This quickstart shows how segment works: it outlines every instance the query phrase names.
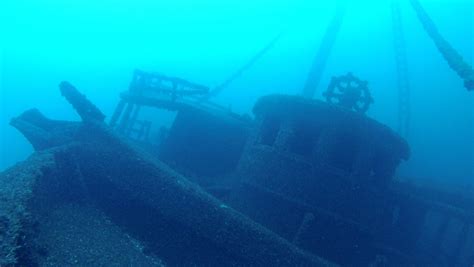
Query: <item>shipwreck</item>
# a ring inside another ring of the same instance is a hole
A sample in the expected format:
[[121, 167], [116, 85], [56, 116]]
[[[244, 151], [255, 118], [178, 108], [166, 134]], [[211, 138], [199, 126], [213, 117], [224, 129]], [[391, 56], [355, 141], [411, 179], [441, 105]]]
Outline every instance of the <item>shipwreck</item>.
[[[333, 78], [323, 95], [326, 101], [312, 99], [341, 23], [346, 8], [338, 8], [316, 56], [302, 95], [269, 95], [261, 97], [255, 104], [251, 115], [238, 114], [209, 100], [245, 71], [278, 40], [278, 36], [228, 79], [214, 89], [179, 78], [139, 70], [135, 71], [128, 90], [121, 94], [116, 108], [110, 119], [71, 83], [61, 82], [59, 91], [80, 116], [81, 122], [61, 121], [46, 117], [37, 109], [27, 110], [10, 122], [31, 143], [36, 152], [27, 159], [0, 173], [0, 266], [470, 266], [474, 261], [474, 197], [460, 194], [452, 194], [402, 181], [395, 176], [400, 163], [410, 158], [410, 147], [405, 138], [409, 124], [409, 88], [398, 5], [394, 5], [393, 13], [396, 43], [399, 102], [399, 128], [397, 132], [364, 114], [374, 101], [367, 83], [350, 73]], [[441, 35], [418, 1], [410, 0], [423, 26], [453, 70], [463, 79], [467, 90], [473, 90], [473, 70]], [[164, 110], [176, 113], [172, 124], [166, 128], [143, 114], [144, 108], [149, 113]]]
[[[457, 262], [461, 265], [472, 260], [474, 220], [468, 209], [473, 199], [439, 194], [394, 180], [394, 172], [400, 162], [409, 158], [410, 150], [404, 139], [387, 127], [365, 116], [361, 109], [288, 95], [270, 95], [261, 98], [253, 107], [254, 118], [238, 115], [217, 105], [201, 104], [201, 97], [206, 88], [175, 78], [137, 71], [128, 91], [122, 94], [116, 110], [108, 124], [104, 122], [105, 115], [70, 83], [62, 82], [59, 89], [83, 120], [79, 122], [57, 121], [45, 117], [35, 108], [10, 121], [31, 143], [37, 152], [27, 160], [2, 173], [0, 228], [2, 236], [0, 251], [1, 265], [65, 265], [138, 264], [142, 266], [179, 265], [292, 266], [370, 265], [375, 266]], [[175, 120], [164, 136], [160, 133], [153, 138], [152, 123], [140, 119], [140, 110], [143, 106], [176, 111]], [[367, 94], [360, 94], [354, 105], [370, 103], [373, 99]], [[334, 84], [344, 86], [347, 79], [356, 79], [350, 74], [335, 78]], [[327, 96], [333, 95], [344, 104], [348, 98], [328, 92]]]

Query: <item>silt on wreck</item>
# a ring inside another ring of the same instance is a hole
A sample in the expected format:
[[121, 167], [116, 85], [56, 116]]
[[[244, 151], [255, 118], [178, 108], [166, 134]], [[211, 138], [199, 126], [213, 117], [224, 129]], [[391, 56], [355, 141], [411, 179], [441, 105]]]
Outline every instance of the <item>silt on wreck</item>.
[[[339, 106], [296, 96], [274, 95], [262, 97], [254, 106], [254, 118], [236, 115], [227, 109], [201, 101], [199, 97], [207, 88], [176, 78], [137, 71], [129, 91], [121, 95], [121, 100], [108, 125], [104, 122], [105, 115], [66, 81], [60, 85], [61, 92], [81, 116], [82, 122], [57, 121], [46, 118], [37, 110], [27, 111], [10, 122], [32, 143], [36, 151], [29, 159], [0, 174], [0, 235], [0, 265], [87, 265], [190, 266], [328, 266], [339, 265], [378, 266], [443, 265], [454, 262], [461, 267], [471, 260], [474, 243], [474, 220], [468, 207], [473, 204], [472, 199], [442, 193], [401, 182], [394, 178], [394, 172], [401, 161], [409, 159], [410, 149], [406, 142], [389, 128], [361, 114]], [[141, 106], [177, 111], [176, 119], [157, 144], [150, 135], [150, 123], [139, 120]], [[153, 91], [162, 80], [171, 85], [170, 90]]]

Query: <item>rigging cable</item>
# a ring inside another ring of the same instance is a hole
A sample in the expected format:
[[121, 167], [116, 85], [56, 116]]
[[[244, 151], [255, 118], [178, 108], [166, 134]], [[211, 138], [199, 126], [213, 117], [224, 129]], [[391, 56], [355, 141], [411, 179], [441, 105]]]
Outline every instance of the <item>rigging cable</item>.
[[245, 64], [241, 67], [229, 77], [220, 84], [217, 86], [206, 95], [202, 100], [208, 100], [213, 97], [217, 96], [220, 93], [232, 83], [235, 79], [239, 78], [242, 74], [244, 72], [250, 68], [263, 56], [271, 49], [280, 38], [282, 34], [280, 33], [274, 38], [264, 47], [256, 54]]
[[406, 46], [403, 29], [400, 7], [397, 0], [392, 1], [392, 18], [394, 39], [394, 43], [396, 66], [398, 96], [398, 132], [402, 137], [407, 138], [409, 133], [410, 119], [410, 89], [407, 59], [406, 50]]
[[333, 18], [326, 31], [318, 51], [314, 59], [304, 87], [302, 92], [304, 97], [309, 98], [313, 98], [318, 86], [327, 61], [331, 51], [341, 27], [343, 18], [346, 10], [346, 1], [342, 1], [344, 2], [337, 5], [336, 11]]
[[421, 5], [418, 0], [409, 0], [416, 13], [418, 18], [422, 24], [425, 30], [431, 38], [437, 47], [439, 51], [443, 56], [448, 63], [448, 64], [464, 81], [464, 86], [470, 91], [474, 90], [474, 71], [472, 68], [452, 46], [442, 37], [433, 21], [432, 20]]

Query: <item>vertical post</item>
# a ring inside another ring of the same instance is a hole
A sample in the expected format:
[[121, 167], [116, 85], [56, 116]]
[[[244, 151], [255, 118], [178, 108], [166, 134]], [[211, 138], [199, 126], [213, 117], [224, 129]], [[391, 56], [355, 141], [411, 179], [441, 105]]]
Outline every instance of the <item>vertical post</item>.
[[141, 106], [139, 105], [133, 105], [135, 106], [132, 114], [131, 117], [127, 123], [126, 127], [124, 132], [125, 132], [126, 135], [130, 135], [137, 120], [139, 113], [141, 109]]
[[118, 120], [122, 114], [126, 104], [125, 100], [121, 99], [115, 110], [113, 115], [110, 121], [109, 125], [112, 129], [113, 128], [116, 126]]
[[134, 107], [134, 104], [130, 103], [127, 103], [126, 106], [125, 111], [120, 121], [119, 130], [120, 133], [124, 133], [128, 126], [129, 120]]
[[392, 15], [394, 39], [394, 43], [396, 64], [397, 83], [398, 93], [398, 131], [401, 136], [408, 139], [410, 122], [410, 87], [408, 75], [408, 68], [406, 52], [406, 46], [404, 36], [399, 4], [397, 0], [393, 0], [392, 3]]
[[309, 98], [313, 98], [318, 86], [328, 58], [333, 47], [340, 29], [342, 22], [346, 9], [346, 2], [338, 4], [336, 11], [333, 18], [326, 31], [316, 55], [313, 61], [312, 66], [309, 73], [302, 93], [304, 97]]

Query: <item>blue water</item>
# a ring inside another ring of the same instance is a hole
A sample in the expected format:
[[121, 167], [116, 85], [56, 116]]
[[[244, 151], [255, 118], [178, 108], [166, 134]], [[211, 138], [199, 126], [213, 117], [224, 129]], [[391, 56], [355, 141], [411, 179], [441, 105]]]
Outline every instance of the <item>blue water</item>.
[[[213, 0], [193, 1], [189, 0], [159, 1], [144, 0], [126, 1], [103, 0], [99, 1], [19, 0], [0, 3], [0, 171], [24, 159], [32, 153], [32, 147], [17, 131], [8, 125], [10, 119], [29, 108], [37, 107], [49, 118], [78, 121], [78, 117], [58, 92], [58, 83], [63, 80], [70, 81], [91, 99], [110, 118], [117, 102], [119, 93], [127, 90], [134, 69], [138, 68], [184, 78], [213, 88], [227, 78], [277, 35], [281, 37], [271, 50], [213, 100], [240, 114], [250, 114], [252, 106], [259, 97], [272, 93], [301, 94], [314, 56], [337, 5], [329, 1], [296, 0], [224, 1]], [[400, 1], [406, 44], [409, 77], [411, 86], [411, 116], [410, 133], [407, 138], [412, 151], [410, 160], [402, 164], [396, 176], [420, 183], [453, 188], [471, 188], [474, 184], [474, 92], [468, 92], [463, 86], [463, 82], [448, 65], [422, 27], [408, 1]], [[398, 96], [397, 92], [391, 11], [391, 1], [363, 1], [350, 1], [342, 26], [323, 73], [315, 98], [320, 99], [332, 76], [345, 74], [349, 71], [368, 82], [375, 101], [367, 115], [393, 128], [397, 128]], [[443, 35], [468, 63], [474, 64], [474, 1], [464, 0], [420, 1]]]

